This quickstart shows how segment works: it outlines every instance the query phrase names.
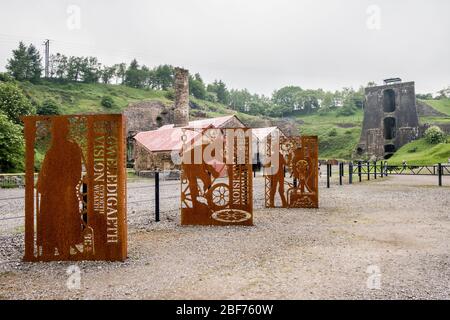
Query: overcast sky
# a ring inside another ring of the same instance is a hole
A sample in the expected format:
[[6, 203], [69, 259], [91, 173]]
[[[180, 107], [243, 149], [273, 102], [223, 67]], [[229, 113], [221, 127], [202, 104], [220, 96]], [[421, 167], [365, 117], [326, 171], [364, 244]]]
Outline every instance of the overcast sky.
[[135, 57], [142, 63], [151, 66], [166, 63], [187, 68], [193, 73], [198, 71], [207, 82], [222, 78], [229, 88], [248, 88], [251, 92], [271, 94], [273, 90], [286, 85], [297, 85], [303, 88], [335, 90], [348, 86], [357, 87], [371, 81], [381, 83], [384, 78], [397, 76], [409, 81], [416, 81], [416, 92], [433, 92], [450, 85], [450, 0], [297, 0], [69, 0], [0, 0], [0, 69], [3, 70], [11, 51], [20, 39], [37, 44], [41, 50], [45, 38], [51, 39], [51, 53], [59, 52], [69, 55], [95, 55], [105, 64], [128, 62]]

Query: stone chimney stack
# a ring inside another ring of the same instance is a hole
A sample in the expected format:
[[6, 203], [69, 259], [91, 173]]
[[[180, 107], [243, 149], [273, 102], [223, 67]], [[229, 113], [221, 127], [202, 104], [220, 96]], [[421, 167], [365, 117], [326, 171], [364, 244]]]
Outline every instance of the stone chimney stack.
[[174, 83], [175, 95], [174, 118], [174, 126], [177, 127], [189, 126], [189, 71], [181, 68], [176, 67], [175, 70], [175, 79]]

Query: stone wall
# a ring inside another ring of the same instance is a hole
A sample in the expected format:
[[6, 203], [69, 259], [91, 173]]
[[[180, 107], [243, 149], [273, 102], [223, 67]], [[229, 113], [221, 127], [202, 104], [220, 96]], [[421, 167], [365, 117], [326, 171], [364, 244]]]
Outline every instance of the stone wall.
[[127, 134], [128, 133], [134, 134], [139, 132], [152, 130], [156, 129], [161, 126], [172, 122], [172, 117], [170, 109], [161, 102], [157, 101], [141, 101], [136, 103], [131, 104], [122, 112], [126, 117]]
[[140, 144], [136, 142], [135, 147], [135, 155], [134, 170], [137, 172], [148, 170], [172, 170], [179, 169], [179, 166], [175, 165], [172, 161], [171, 156], [171, 152], [150, 152]]

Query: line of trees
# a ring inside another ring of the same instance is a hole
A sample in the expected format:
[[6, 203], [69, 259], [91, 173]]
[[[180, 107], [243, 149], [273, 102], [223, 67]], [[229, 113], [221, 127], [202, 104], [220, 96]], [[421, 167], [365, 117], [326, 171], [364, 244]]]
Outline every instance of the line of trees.
[[[228, 89], [226, 84], [221, 80], [216, 80], [212, 83], [206, 84], [197, 72], [189, 78], [190, 93], [194, 97], [212, 102], [219, 102], [234, 110], [250, 114], [277, 117], [328, 111], [333, 108], [342, 107], [342, 115], [351, 114], [358, 108], [362, 108], [363, 98], [363, 92], [361, 88], [357, 91], [345, 87], [342, 91], [326, 92], [321, 89], [315, 90], [305, 90], [296, 86], [287, 86], [275, 91], [271, 97], [251, 93], [246, 89]], [[110, 66], [102, 65], [96, 57], [87, 57], [67, 56], [56, 52], [49, 57], [49, 81], [115, 84], [119, 84], [142, 89], [165, 90], [171, 90], [173, 85], [174, 67], [170, 65], [161, 65], [151, 68], [145, 65], [140, 65], [136, 59], [132, 60], [130, 64], [121, 63]], [[43, 73], [42, 60], [34, 45], [27, 46], [21, 41], [19, 47], [13, 51], [12, 57], [8, 62], [7, 69], [14, 78], [20, 81], [40, 82]]]

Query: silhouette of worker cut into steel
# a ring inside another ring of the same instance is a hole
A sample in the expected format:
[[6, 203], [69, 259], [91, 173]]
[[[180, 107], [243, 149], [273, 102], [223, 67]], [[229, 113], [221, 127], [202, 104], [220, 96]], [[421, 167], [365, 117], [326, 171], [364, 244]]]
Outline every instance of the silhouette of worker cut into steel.
[[[25, 124], [26, 154], [25, 233], [25, 261], [36, 261], [125, 260], [127, 255], [126, 204], [126, 182], [124, 158], [124, 120], [122, 115], [74, 115], [72, 116], [31, 116], [22, 118]], [[46, 150], [44, 159], [35, 185], [34, 180], [35, 145]]]
[[[304, 136], [282, 137], [275, 136], [267, 138], [266, 149], [266, 156], [264, 168], [265, 182], [265, 207], [270, 208], [276, 207], [276, 195], [278, 194], [281, 203], [278, 207], [289, 208], [318, 208], [318, 140], [316, 136]], [[286, 171], [287, 177], [284, 176]]]

